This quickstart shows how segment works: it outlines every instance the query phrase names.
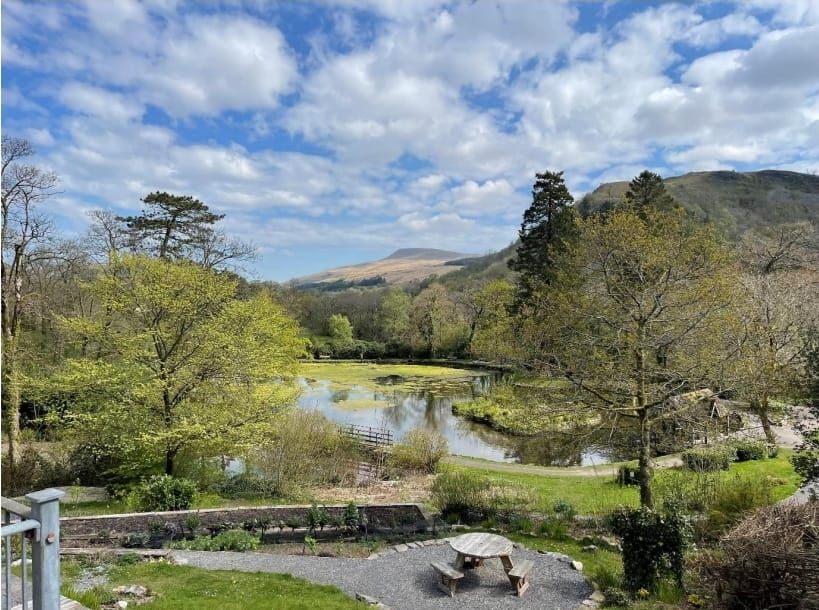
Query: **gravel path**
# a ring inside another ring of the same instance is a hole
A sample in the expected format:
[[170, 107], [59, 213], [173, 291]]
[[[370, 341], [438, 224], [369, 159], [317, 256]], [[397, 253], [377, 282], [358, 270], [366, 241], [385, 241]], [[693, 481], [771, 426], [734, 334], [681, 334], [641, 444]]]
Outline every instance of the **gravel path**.
[[219, 569], [258, 572], [288, 573], [317, 583], [334, 585], [352, 596], [361, 593], [374, 598], [394, 610], [464, 608], [501, 608], [575, 610], [593, 590], [583, 576], [553, 554], [541, 554], [517, 548], [512, 555], [513, 563], [528, 557], [535, 564], [530, 577], [531, 585], [522, 598], [516, 597], [498, 559], [486, 560], [483, 566], [474, 570], [467, 570], [459, 585], [455, 598], [449, 598], [436, 587], [436, 576], [429, 564], [434, 561], [453, 561], [455, 555], [448, 545], [435, 545], [389, 553], [372, 560], [293, 556], [256, 553], [173, 551], [172, 556], [177, 563], [208, 569]]

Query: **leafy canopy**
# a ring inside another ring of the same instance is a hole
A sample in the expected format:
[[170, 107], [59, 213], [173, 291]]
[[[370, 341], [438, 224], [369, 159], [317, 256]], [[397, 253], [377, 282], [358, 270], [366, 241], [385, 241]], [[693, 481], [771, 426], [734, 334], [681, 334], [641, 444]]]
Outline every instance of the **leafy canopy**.
[[287, 381], [296, 373], [297, 359], [306, 350], [297, 325], [276, 302], [263, 295], [249, 300], [236, 300], [237, 281], [187, 261], [178, 262], [133, 255], [115, 257], [106, 273], [101, 273], [87, 288], [92, 297], [100, 301], [106, 315], [93, 319], [74, 318], [65, 320], [66, 329], [97, 358], [71, 358], [51, 383], [80, 397], [72, 416], [74, 432], [86, 442], [104, 440], [122, 451], [125, 462], [140, 468], [133, 461], [155, 463], [163, 461], [166, 473], [173, 474], [175, 458], [183, 449], [210, 455], [240, 452], [271, 430], [277, 409], [289, 403], [296, 392]]

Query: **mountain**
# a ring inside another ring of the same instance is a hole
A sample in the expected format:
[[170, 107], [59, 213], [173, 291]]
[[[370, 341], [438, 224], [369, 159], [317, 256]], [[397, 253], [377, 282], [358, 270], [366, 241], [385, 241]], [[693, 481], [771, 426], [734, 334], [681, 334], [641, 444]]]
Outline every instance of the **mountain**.
[[[718, 171], [696, 172], [664, 179], [667, 190], [679, 204], [693, 213], [696, 217], [714, 222], [728, 237], [735, 238], [749, 230], [766, 226], [801, 221], [819, 222], [819, 176], [788, 171], [772, 170], [751, 172]], [[603, 183], [578, 202], [578, 210], [584, 215], [620, 202], [628, 189], [628, 181]]]
[[405, 284], [422, 280], [432, 275], [443, 275], [465, 266], [454, 261], [461, 259], [469, 259], [469, 254], [429, 248], [406, 248], [397, 250], [383, 259], [349, 266], [340, 267], [292, 280], [289, 284], [304, 288], [315, 288], [323, 290], [339, 290], [352, 287], [361, 287], [394, 284]]

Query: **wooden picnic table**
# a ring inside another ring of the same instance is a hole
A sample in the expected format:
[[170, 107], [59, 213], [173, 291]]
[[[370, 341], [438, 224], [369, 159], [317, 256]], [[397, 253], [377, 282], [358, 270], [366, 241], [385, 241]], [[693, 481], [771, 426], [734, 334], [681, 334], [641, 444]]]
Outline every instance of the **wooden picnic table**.
[[456, 537], [450, 541], [450, 545], [457, 554], [455, 568], [460, 570], [465, 567], [476, 567], [481, 565], [484, 559], [496, 557], [500, 559], [507, 574], [513, 567], [510, 557], [514, 545], [509, 539], [495, 534], [485, 533], [469, 533]]
[[[480, 566], [485, 559], [496, 557], [499, 558], [516, 594], [520, 596], [529, 587], [528, 575], [533, 566], [533, 562], [529, 560], [521, 561], [518, 566], [514, 566], [510, 556], [514, 547], [513, 542], [506, 538], [495, 534], [485, 533], [468, 533], [452, 539], [449, 544], [458, 554], [453, 568], [458, 573], [465, 568], [474, 568]], [[454, 594], [453, 587], [450, 594]]]

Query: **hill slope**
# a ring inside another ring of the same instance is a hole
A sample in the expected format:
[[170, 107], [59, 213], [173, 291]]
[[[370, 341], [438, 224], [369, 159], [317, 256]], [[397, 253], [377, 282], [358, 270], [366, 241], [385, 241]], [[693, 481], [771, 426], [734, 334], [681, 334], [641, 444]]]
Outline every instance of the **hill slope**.
[[456, 270], [464, 265], [448, 263], [467, 258], [468, 254], [435, 249], [415, 248], [407, 248], [398, 250], [380, 260], [336, 268], [292, 280], [291, 284], [302, 287], [328, 288], [334, 286], [341, 288], [356, 286], [370, 286], [388, 284], [404, 284], [421, 280], [433, 274], [442, 275]]
[[[712, 221], [730, 237], [739, 237], [748, 230], [774, 224], [803, 221], [819, 222], [819, 176], [795, 172], [774, 170], [764, 170], [755, 172], [714, 171], [704, 172], [694, 172], [664, 180], [669, 192], [680, 204], [700, 218]], [[606, 207], [621, 201], [628, 188], [628, 181], [604, 183], [580, 200], [578, 204], [579, 211], [584, 214]]]

